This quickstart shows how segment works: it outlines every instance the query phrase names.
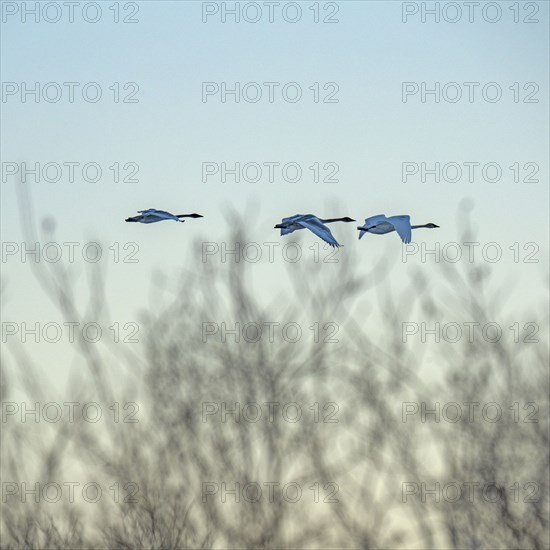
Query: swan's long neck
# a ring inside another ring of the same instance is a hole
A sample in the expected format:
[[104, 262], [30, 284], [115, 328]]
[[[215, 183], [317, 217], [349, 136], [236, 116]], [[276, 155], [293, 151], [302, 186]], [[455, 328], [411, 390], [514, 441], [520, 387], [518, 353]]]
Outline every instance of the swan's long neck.
[[345, 218], [334, 218], [332, 219], [321, 219], [322, 223], [328, 223], [341, 221], [345, 221]]
[[422, 225], [413, 225], [412, 224], [411, 229], [424, 228], [429, 228], [433, 227], [429, 224], [426, 224]]

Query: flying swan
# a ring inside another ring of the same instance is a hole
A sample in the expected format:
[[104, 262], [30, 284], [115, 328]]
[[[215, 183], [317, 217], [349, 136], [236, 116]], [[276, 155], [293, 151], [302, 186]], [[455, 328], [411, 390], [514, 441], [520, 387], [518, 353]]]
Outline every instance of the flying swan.
[[281, 229], [280, 235], [285, 235], [301, 229], [308, 229], [331, 246], [336, 247], [342, 246], [336, 240], [333, 236], [329, 228], [324, 224], [341, 221], [344, 222], [351, 222], [356, 221], [348, 217], [328, 219], [321, 219], [311, 214], [302, 215], [298, 214], [293, 216], [282, 219], [281, 223], [273, 227]]
[[411, 242], [411, 230], [419, 228], [439, 228], [439, 226], [432, 223], [421, 225], [410, 225], [410, 216], [406, 215], [387, 217], [384, 215], [376, 215], [365, 220], [364, 226], [356, 228], [360, 231], [359, 238], [360, 240], [366, 232], [376, 234], [384, 234], [396, 231], [403, 242], [407, 244]]
[[154, 223], [166, 220], [174, 220], [180, 222], [184, 222], [185, 220], [179, 218], [186, 218], [184, 217], [195, 218], [200, 218], [204, 216], [195, 213], [183, 215], [174, 215], [165, 211], [154, 209], [146, 209], [148, 210], [138, 211], [139, 216], [129, 217], [124, 221], [129, 222], [146, 223], [144, 224]]

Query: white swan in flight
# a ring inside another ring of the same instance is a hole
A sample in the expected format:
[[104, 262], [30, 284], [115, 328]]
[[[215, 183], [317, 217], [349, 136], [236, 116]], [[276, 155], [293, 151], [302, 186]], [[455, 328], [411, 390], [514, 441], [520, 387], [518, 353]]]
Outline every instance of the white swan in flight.
[[301, 213], [293, 216], [282, 219], [281, 223], [273, 227], [281, 229], [280, 235], [285, 235], [301, 229], [308, 229], [331, 246], [336, 247], [342, 246], [336, 240], [329, 229], [325, 224], [339, 221], [346, 222], [351, 222], [356, 221], [348, 217], [328, 219], [321, 219], [311, 214], [302, 215]]
[[146, 209], [148, 210], [138, 211], [139, 216], [129, 217], [124, 221], [129, 222], [146, 223], [144, 224], [154, 223], [166, 220], [174, 220], [180, 222], [184, 222], [185, 220], [179, 218], [186, 218], [184, 217], [196, 218], [200, 218], [204, 216], [195, 213], [184, 215], [174, 215], [165, 211], [154, 209]]
[[410, 225], [410, 216], [406, 215], [387, 217], [384, 215], [376, 215], [365, 220], [364, 226], [356, 228], [360, 231], [359, 240], [363, 237], [365, 233], [384, 234], [396, 231], [403, 242], [407, 244], [411, 242], [411, 230], [419, 228], [439, 228], [439, 226], [432, 223], [421, 225]]

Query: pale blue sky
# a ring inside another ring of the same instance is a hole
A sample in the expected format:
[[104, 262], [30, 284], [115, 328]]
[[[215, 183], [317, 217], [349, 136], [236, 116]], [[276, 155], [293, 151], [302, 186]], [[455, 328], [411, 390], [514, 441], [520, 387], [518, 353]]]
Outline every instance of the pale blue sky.
[[[224, 212], [228, 205], [244, 212], [250, 200], [257, 217], [249, 237], [256, 242], [287, 241], [272, 227], [282, 216], [310, 212], [326, 217], [349, 216], [361, 220], [373, 214], [410, 214], [413, 223], [435, 222], [442, 228], [414, 234], [417, 243], [459, 241], [455, 221], [458, 204], [466, 196], [475, 200], [473, 215], [481, 243], [498, 242], [511, 259], [510, 244], [538, 242], [540, 264], [515, 264], [509, 260], [495, 264], [498, 280], [517, 279], [522, 303], [539, 303], [548, 269], [548, 2], [539, 2], [538, 24], [514, 23], [509, 2], [502, 2], [503, 19], [493, 25], [477, 17], [475, 23], [420, 23], [417, 15], [404, 25], [401, 19], [401, 2], [339, 2], [338, 24], [312, 24], [311, 2], [303, 2], [304, 19], [293, 25], [276, 18], [276, 23], [201, 23], [201, 2], [139, 2], [138, 24], [115, 24], [105, 2], [103, 18], [96, 24], [85, 23], [77, 15], [75, 23], [22, 23], [17, 15], [2, 24], [2, 82], [100, 82], [105, 97], [96, 104], [77, 99], [74, 103], [21, 102], [16, 95], [2, 103], [2, 162], [99, 162], [105, 178], [97, 184], [85, 182], [33, 183], [29, 186], [37, 213], [56, 218], [58, 241], [138, 242], [139, 264], [116, 264], [108, 260], [109, 296], [113, 320], [133, 320], [148, 293], [152, 270], [167, 271], [199, 261], [190, 244], [199, 234], [214, 242], [226, 236]], [[31, 275], [28, 265], [12, 259], [2, 265], [7, 283], [5, 318], [24, 320], [58, 318]], [[501, 182], [424, 183], [400, 181], [403, 162], [497, 162], [504, 169]], [[305, 172], [301, 182], [201, 182], [201, 164], [205, 162], [298, 162]], [[221, 103], [219, 97], [201, 102], [201, 82], [299, 82], [304, 92], [303, 100], [293, 105], [276, 96], [275, 103]], [[498, 82], [504, 97], [496, 104], [484, 102], [477, 88], [475, 103], [401, 101], [401, 82]], [[401, 255], [401, 245], [395, 235], [358, 240], [354, 224], [333, 227], [345, 253], [352, 248], [365, 268], [382, 255]], [[2, 241], [22, 241], [15, 189], [19, 180], [12, 177], [2, 184]], [[147, 226], [124, 223], [124, 218], [150, 206], [179, 213], [198, 212], [206, 217], [179, 225], [169, 223]], [[309, 167], [314, 161], [339, 163], [339, 184], [311, 183]], [[139, 184], [112, 183], [108, 166], [133, 161], [139, 165]], [[109, 87], [115, 82], [139, 83], [138, 104], [112, 103]], [[313, 103], [308, 87], [314, 83], [337, 82], [339, 89], [337, 104]], [[539, 104], [514, 103], [509, 88], [514, 83], [537, 82]], [[539, 164], [538, 183], [513, 183], [509, 166], [514, 162]], [[271, 266], [257, 265], [266, 285], [283, 289], [284, 262], [278, 261]], [[410, 265], [397, 262], [396, 281], [406, 277]], [[313, 235], [300, 235], [305, 250], [317, 240]], [[76, 262], [77, 271], [89, 266]]]

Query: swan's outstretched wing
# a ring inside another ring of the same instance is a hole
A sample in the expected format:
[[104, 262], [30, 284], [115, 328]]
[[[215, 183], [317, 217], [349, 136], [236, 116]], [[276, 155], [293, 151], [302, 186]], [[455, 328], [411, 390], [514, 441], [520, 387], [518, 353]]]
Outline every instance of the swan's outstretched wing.
[[[371, 227], [382, 221], [386, 221], [387, 219], [385, 215], [377, 215], [365, 219], [364, 227], [370, 228]], [[357, 238], [361, 239], [367, 231], [363, 230], [359, 230], [359, 237]]]
[[301, 214], [296, 214], [296, 215], [288, 217], [282, 219], [281, 223], [284, 224], [289, 224], [297, 221], [301, 218], [305, 216]]
[[393, 216], [387, 219], [394, 227], [403, 242], [407, 244], [411, 242], [411, 230], [410, 217], [407, 215], [403, 215], [399, 216]]
[[330, 245], [334, 247], [340, 247], [341, 245], [336, 241], [328, 227], [324, 225], [321, 221], [316, 218], [309, 218], [311, 219], [302, 220], [295, 222], [303, 227], [308, 229]]
[[281, 228], [280, 232], [280, 236], [289, 234], [295, 231], [295, 229], [286, 227], [288, 228]]
[[382, 221], [386, 221], [388, 218], [384, 215], [377, 215], [365, 219], [365, 227], [369, 227], [373, 226]]
[[158, 220], [172, 220], [183, 221], [185, 220], [180, 220], [179, 218], [172, 214], [168, 212], [160, 210], [152, 209], [151, 210], [147, 212], [147, 214], [156, 217], [160, 219]]
[[147, 215], [152, 215], [157, 216], [164, 219], [173, 219], [177, 217], [166, 211], [156, 209], [152, 208], [154, 209], [149, 209], [137, 212]]

